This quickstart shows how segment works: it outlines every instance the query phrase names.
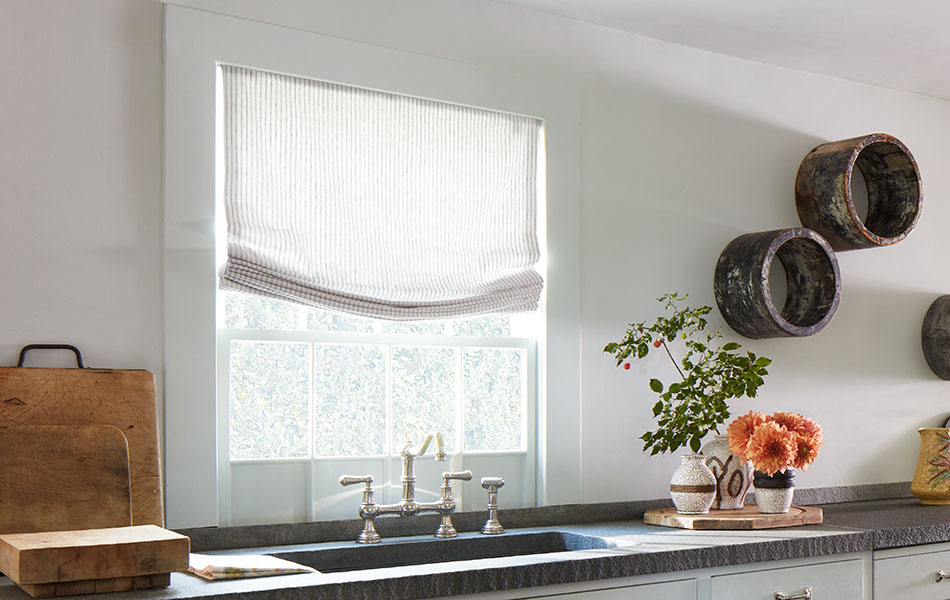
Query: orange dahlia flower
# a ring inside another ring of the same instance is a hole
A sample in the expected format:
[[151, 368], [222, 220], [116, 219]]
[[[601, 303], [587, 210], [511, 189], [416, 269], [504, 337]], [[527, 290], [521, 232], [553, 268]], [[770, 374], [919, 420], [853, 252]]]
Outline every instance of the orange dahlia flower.
[[792, 466], [803, 471], [807, 471], [807, 465], [811, 464], [817, 456], [823, 442], [819, 427], [819, 432], [814, 435], [810, 434], [794, 433], [797, 444], [794, 458], [791, 462]]
[[736, 418], [728, 427], [727, 432], [727, 436], [731, 452], [741, 461], [746, 460], [746, 450], [750, 439], [758, 426], [767, 422], [768, 418], [764, 412], [756, 412], [750, 410], [747, 414]]
[[789, 431], [796, 432], [802, 428], [805, 418], [800, 414], [785, 412], [776, 412], [771, 416], [771, 420], [784, 427]]
[[817, 438], [819, 447], [820, 447], [823, 436], [822, 427], [810, 419], [804, 418], [798, 432]]
[[777, 472], [785, 472], [786, 467], [790, 465], [796, 456], [796, 435], [774, 421], [769, 421], [758, 426], [749, 440], [745, 452], [746, 457], [752, 462], [755, 469], [771, 476]]

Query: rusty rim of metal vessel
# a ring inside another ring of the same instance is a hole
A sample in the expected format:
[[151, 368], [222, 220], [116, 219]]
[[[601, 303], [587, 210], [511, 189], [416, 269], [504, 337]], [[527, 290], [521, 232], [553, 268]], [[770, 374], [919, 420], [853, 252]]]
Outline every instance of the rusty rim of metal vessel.
[[[895, 137], [883, 132], [819, 145], [803, 159], [796, 178], [796, 203], [802, 224], [821, 233], [836, 251], [892, 245], [901, 241], [915, 228], [920, 216], [923, 194], [919, 167], [907, 147]], [[867, 217], [862, 220], [855, 206], [852, 191], [852, 180], [855, 167], [864, 178], [867, 190]]]
[[[818, 233], [805, 227], [746, 234], [735, 239], [724, 249], [717, 263], [714, 286], [717, 303], [727, 323], [740, 334], [750, 338], [801, 337], [816, 334], [829, 324], [838, 307], [841, 287], [839, 266], [834, 252], [829, 243]], [[772, 266], [776, 256], [786, 271], [786, 300], [781, 310], [775, 305], [769, 283]]]
[[[840, 271], [834, 250], [820, 234], [807, 228], [793, 228], [784, 231], [770, 243], [761, 271], [764, 298], [766, 306], [775, 323], [784, 331], [795, 336], [813, 335], [827, 326], [836, 312], [840, 299]], [[779, 311], [772, 298], [769, 280], [772, 264], [775, 257], [779, 259], [786, 273], [787, 288], [784, 306]]]
[[929, 307], [923, 321], [921, 335], [922, 347], [925, 358], [932, 371], [941, 379], [950, 380], [950, 295], [943, 295], [936, 299]]

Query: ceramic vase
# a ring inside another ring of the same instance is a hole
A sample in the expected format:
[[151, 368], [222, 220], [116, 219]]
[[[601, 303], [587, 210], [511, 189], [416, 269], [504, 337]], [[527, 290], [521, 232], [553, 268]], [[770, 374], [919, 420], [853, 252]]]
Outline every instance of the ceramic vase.
[[678, 512], [684, 514], [707, 514], [714, 499], [716, 490], [715, 478], [705, 462], [705, 457], [701, 454], [686, 454], [681, 456], [681, 463], [672, 475], [670, 489], [673, 502]]
[[918, 430], [921, 438], [921, 444], [918, 462], [911, 484], [910, 490], [913, 495], [919, 498], [922, 504], [935, 505], [950, 505], [950, 428], [922, 428]]
[[713, 473], [716, 483], [716, 491], [711, 508], [717, 510], [733, 510], [743, 508], [745, 497], [751, 487], [754, 469], [749, 461], [740, 461], [732, 453], [729, 447], [727, 435], [716, 434], [713, 439], [703, 445], [700, 452], [704, 455], [706, 464]]
[[792, 503], [796, 470], [787, 466], [785, 472], [778, 472], [772, 475], [767, 475], [759, 471], [754, 471], [753, 485], [755, 486], [756, 502], [759, 512], [768, 514], [787, 513]]

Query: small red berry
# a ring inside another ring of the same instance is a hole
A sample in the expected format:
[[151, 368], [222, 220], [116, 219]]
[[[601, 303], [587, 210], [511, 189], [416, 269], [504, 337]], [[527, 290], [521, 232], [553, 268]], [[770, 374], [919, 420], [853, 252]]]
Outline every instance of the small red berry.
[[662, 341], [660, 340], [656, 340], [653, 344], [655, 348], [658, 348], [662, 345]]
[[628, 362], [624, 364], [623, 367], [625, 370], [629, 370], [631, 368], [631, 364]]

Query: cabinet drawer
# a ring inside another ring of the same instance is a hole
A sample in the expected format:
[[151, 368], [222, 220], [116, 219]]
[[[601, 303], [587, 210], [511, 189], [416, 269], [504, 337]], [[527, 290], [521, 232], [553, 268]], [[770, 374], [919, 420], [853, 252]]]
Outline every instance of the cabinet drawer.
[[795, 567], [777, 568], [772, 569], [766, 568], [757, 571], [729, 575], [715, 576], [711, 578], [711, 600], [774, 600], [776, 592], [789, 596], [802, 594], [805, 588], [812, 588], [812, 600], [859, 600], [867, 597], [864, 587], [864, 565], [862, 560], [848, 560]]
[[940, 551], [915, 554], [891, 558], [874, 558], [874, 590], [875, 598], [898, 598], [902, 600], [943, 600], [950, 597], [950, 580], [937, 582], [935, 576], [938, 571], [950, 572], [950, 551]]
[[696, 579], [686, 580], [595, 590], [577, 592], [553, 596], [545, 596], [537, 597], [537, 600], [541, 600], [545, 598], [561, 598], [565, 600], [658, 600], [697, 600], [698, 586]]

